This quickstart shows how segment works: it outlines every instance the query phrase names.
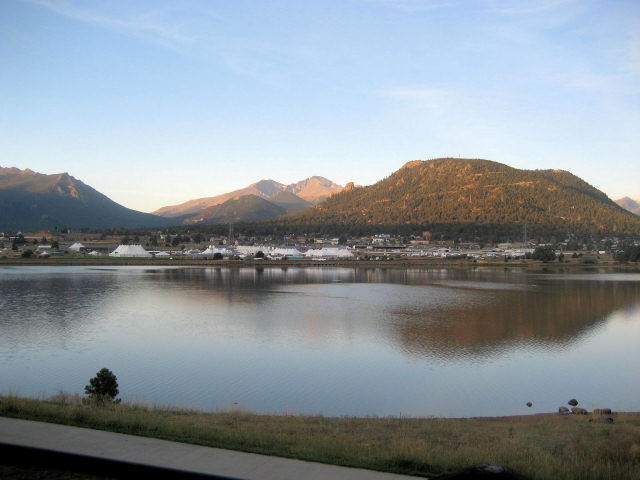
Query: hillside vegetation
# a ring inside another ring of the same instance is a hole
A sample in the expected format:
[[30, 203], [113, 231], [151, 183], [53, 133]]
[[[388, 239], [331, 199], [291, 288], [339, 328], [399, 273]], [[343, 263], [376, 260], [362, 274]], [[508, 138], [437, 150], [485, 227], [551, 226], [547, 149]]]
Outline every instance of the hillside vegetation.
[[582, 232], [640, 233], [640, 219], [616, 204], [603, 193], [569, 172], [558, 170], [520, 170], [496, 162], [484, 160], [443, 158], [434, 160], [410, 162], [387, 178], [369, 187], [348, 188], [306, 212], [286, 219], [291, 224], [324, 225], [443, 224], [472, 224], [485, 225], [522, 224], [539, 225]]

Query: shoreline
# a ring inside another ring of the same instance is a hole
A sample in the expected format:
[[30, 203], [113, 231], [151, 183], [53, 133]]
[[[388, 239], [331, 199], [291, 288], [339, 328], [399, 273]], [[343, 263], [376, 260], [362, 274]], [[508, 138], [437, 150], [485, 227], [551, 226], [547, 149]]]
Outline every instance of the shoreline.
[[481, 463], [499, 463], [536, 479], [634, 479], [640, 469], [640, 412], [615, 412], [610, 415], [562, 415], [551, 413], [498, 417], [449, 418], [385, 417], [325, 417], [321, 415], [266, 415], [237, 411], [210, 413], [194, 410], [158, 408], [126, 403], [101, 406], [84, 403], [79, 395], [60, 393], [46, 400], [0, 395], [0, 416], [43, 421], [229, 449], [367, 469], [431, 477], [448, 473]]
[[450, 259], [370, 260], [329, 260], [325, 261], [311, 260], [230, 260], [182, 259], [166, 260], [106, 257], [102, 258], [70, 257], [55, 258], [0, 259], [0, 266], [140, 266], [222, 268], [318, 268], [397, 268], [401, 269], [412, 268], [438, 268], [467, 269], [486, 268], [508, 270], [513, 269], [534, 272], [562, 272], [566, 270], [629, 272], [640, 272], [640, 265], [636, 263], [619, 263], [612, 260], [603, 260], [594, 264], [585, 264], [575, 261], [546, 263], [534, 260], [511, 260], [507, 262], [500, 260], [486, 261]]

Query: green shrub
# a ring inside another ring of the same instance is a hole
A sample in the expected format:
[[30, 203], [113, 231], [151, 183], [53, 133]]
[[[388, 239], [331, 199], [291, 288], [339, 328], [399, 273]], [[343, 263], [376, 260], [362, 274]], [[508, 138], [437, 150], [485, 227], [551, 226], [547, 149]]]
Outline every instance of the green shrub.
[[540, 260], [546, 263], [552, 261], [556, 259], [555, 251], [552, 246], [538, 246], [534, 251], [531, 258], [535, 260]]
[[114, 398], [119, 394], [117, 379], [115, 375], [107, 368], [102, 368], [95, 377], [91, 378], [88, 385], [85, 386], [85, 393], [90, 401], [98, 403], [118, 403], [121, 401]]

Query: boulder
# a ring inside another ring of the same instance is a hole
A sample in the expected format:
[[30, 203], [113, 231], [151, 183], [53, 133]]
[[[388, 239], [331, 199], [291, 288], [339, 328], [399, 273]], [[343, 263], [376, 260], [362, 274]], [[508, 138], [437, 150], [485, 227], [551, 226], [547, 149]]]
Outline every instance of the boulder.
[[572, 407], [571, 410], [572, 413], [578, 415], [587, 415], [588, 413], [588, 411], [586, 409], [578, 407]]
[[578, 401], [574, 398], [573, 398], [568, 401], [568, 405], [572, 406], [574, 407], [578, 405]]
[[569, 409], [566, 407], [562, 406], [558, 408], [558, 413], [562, 415], [566, 415], [570, 413]]

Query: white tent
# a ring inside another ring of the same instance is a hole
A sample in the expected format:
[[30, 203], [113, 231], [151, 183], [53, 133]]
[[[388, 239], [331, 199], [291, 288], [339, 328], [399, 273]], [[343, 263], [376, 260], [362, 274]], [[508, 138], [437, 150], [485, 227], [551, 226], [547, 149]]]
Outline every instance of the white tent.
[[94, 250], [90, 252], [89, 251], [88, 255], [95, 256], [101, 256], [101, 253], [95, 250]]
[[261, 251], [266, 254], [268, 251], [269, 247], [265, 246], [259, 246], [261, 245], [255, 246], [256, 245], [252, 246], [238, 246], [237, 245], [236, 250], [239, 255], [254, 255]]
[[210, 245], [206, 250], [202, 252], [202, 255], [208, 256], [212, 256], [218, 253], [224, 256], [228, 256], [231, 255], [231, 252], [225, 248], [223, 248], [219, 249], [214, 246]]
[[170, 255], [170, 254], [164, 251], [161, 251], [157, 253], [156, 252], [155, 257], [169, 257]]
[[307, 251], [305, 255], [309, 257], [318, 258], [351, 258], [354, 256], [352, 252], [345, 248], [330, 248], [325, 247], [320, 249], [311, 249]]
[[291, 257], [295, 257], [302, 256], [302, 253], [298, 250], [294, 248], [277, 247], [269, 250], [269, 256], [274, 257], [285, 257], [283, 256]]
[[114, 251], [109, 254], [109, 256], [114, 257], [140, 257], [149, 258], [152, 256], [140, 245], [119, 245]]
[[86, 247], [82, 244], [83, 243], [77, 242], [68, 247], [68, 250], [75, 251], [77, 252]]

